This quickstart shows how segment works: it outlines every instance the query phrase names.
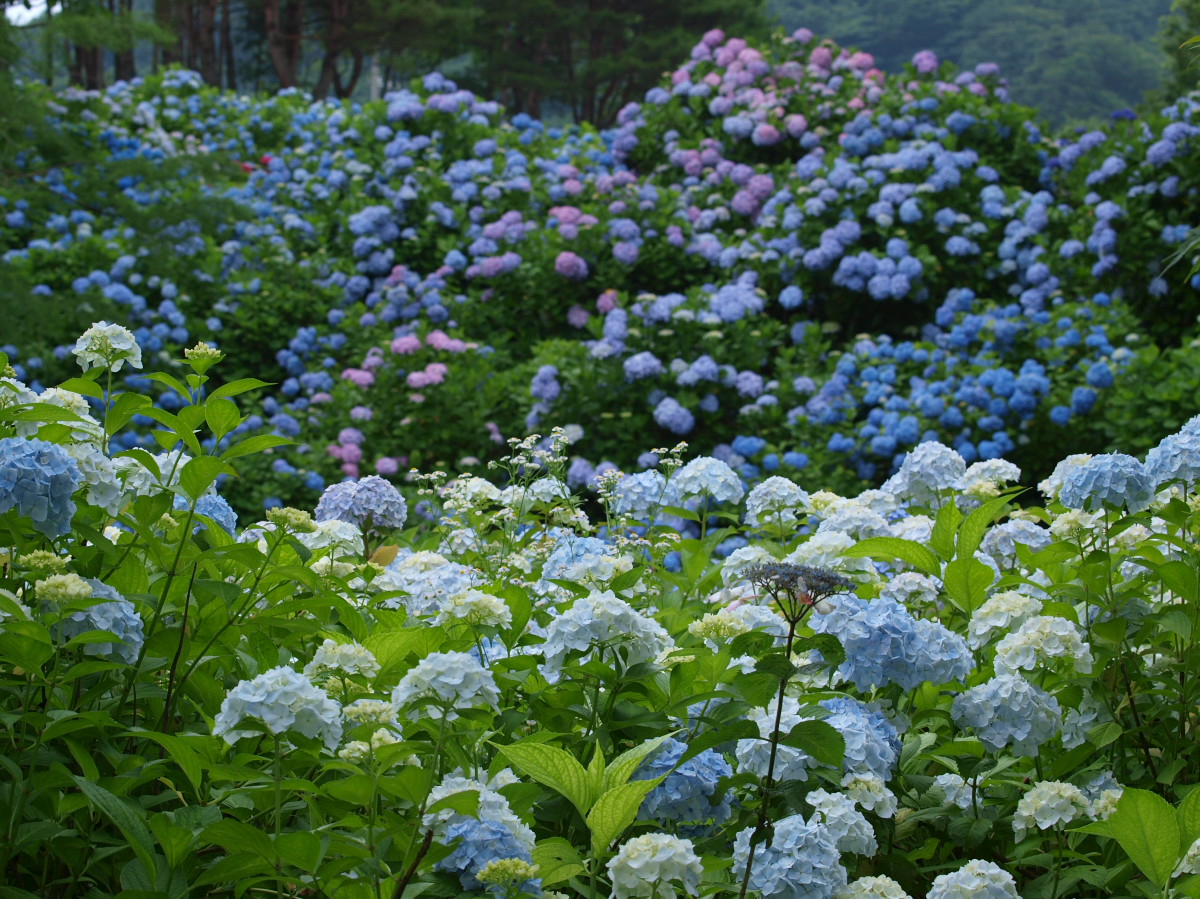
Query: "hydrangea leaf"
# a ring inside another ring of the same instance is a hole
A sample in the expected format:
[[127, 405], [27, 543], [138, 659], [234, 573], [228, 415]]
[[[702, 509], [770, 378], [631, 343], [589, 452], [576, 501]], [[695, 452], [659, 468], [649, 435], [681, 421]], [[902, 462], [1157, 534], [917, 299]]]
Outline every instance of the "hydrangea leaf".
[[609, 763], [603, 775], [599, 792], [605, 793], [619, 785], [626, 783], [641, 764], [643, 760], [658, 750], [666, 740], [670, 738], [672, 734], [667, 734], [645, 742], [619, 755]]
[[147, 873], [153, 875], [156, 870], [154, 861], [153, 840], [148, 827], [139, 810], [135, 811], [134, 807], [99, 785], [77, 775], [73, 775], [73, 779], [78, 785], [92, 807], [102, 813], [114, 823], [125, 837]]
[[554, 746], [528, 741], [501, 747], [500, 751], [509, 761], [530, 777], [566, 797], [579, 811], [585, 817], [592, 805], [593, 796], [587, 773], [579, 762], [567, 752]]
[[594, 856], [598, 858], [609, 855], [609, 848], [634, 821], [646, 795], [661, 782], [662, 777], [651, 780], [629, 782], [608, 790], [598, 799], [587, 816], [587, 822], [591, 830], [591, 845]]
[[581, 855], [570, 842], [560, 836], [539, 841], [532, 851], [532, 862], [539, 867], [539, 875], [544, 889], [566, 881], [585, 870]]
[[988, 529], [997, 518], [1001, 516], [1010, 503], [1011, 494], [987, 501], [971, 512], [963, 521], [958, 530], [956, 544], [958, 558], [972, 557], [978, 549]]
[[871, 537], [861, 541], [854, 547], [842, 553], [843, 556], [853, 558], [889, 558], [901, 560], [924, 574], [934, 577], [941, 577], [941, 564], [934, 553], [917, 542], [893, 537]]
[[954, 605], [968, 614], [973, 613], [986, 599], [986, 594], [994, 579], [994, 572], [990, 567], [971, 556], [957, 558], [946, 566], [944, 580], [947, 596]]
[[281, 834], [274, 840], [276, 852], [283, 861], [303, 871], [314, 872], [319, 865], [323, 854], [320, 838], [311, 832], [298, 831]]
[[1160, 888], [1167, 882], [1180, 856], [1180, 830], [1175, 811], [1163, 798], [1149, 791], [1133, 788], [1124, 790], [1115, 810], [1106, 821], [1112, 836], [1117, 840], [1133, 862], [1150, 881]]

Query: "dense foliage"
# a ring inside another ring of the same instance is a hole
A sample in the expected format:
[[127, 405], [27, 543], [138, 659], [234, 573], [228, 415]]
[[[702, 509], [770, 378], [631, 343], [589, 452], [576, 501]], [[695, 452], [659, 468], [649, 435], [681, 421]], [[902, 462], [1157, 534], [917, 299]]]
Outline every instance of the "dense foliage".
[[[1195, 412], [1198, 295], [1183, 273], [1163, 269], [1196, 216], [1196, 103], [1185, 98], [1158, 115], [1059, 140], [1044, 135], [1030, 109], [1011, 104], [995, 67], [957, 73], [926, 52], [889, 77], [871, 59], [800, 31], [757, 49], [713, 31], [643, 104], [626, 106], [615, 131], [555, 130], [477, 98], [437, 74], [376, 104], [315, 103], [296, 90], [258, 101], [206, 88], [187, 71], [109, 89], [37, 99], [84, 147], [69, 166], [19, 152], [0, 196], [2, 306], [17, 374], [36, 388], [66, 376], [72, 336], [98, 319], [128, 324], [149, 356], [166, 360], [198, 338], [230, 351], [229, 375], [278, 382], [238, 433], [267, 429], [301, 444], [263, 459], [235, 499], [241, 510], [261, 510], [264, 499], [311, 503], [331, 477], [481, 465], [530, 429], [563, 426], [573, 438], [570, 484], [587, 484], [606, 463], [632, 468], [645, 446], [686, 437], [754, 479], [774, 471], [803, 471], [806, 484], [851, 489], [883, 480], [916, 443], [937, 437], [970, 460], [1007, 456], [1040, 476], [1069, 449], [1144, 449]], [[123, 382], [174, 412], [183, 396], [131, 372]], [[117, 447], [153, 446], [152, 421], [139, 415]], [[147, 177], [156, 160], [177, 177]]]
[[[312, 513], [284, 507], [240, 524], [225, 495], [242, 490], [238, 468], [281, 437], [236, 438], [241, 402], [261, 381], [211, 379], [229, 360], [202, 343], [186, 351], [179, 371], [146, 375], [181, 396], [175, 413], [153, 408], [143, 393], [112, 391], [113, 376], [150, 361], [129, 330], [97, 324], [70, 351], [83, 372], [39, 397], [5, 371], [0, 387], [0, 621], [1, 895], [153, 899], [224, 895], [599, 897], [751, 896], [820, 899], [1200, 895], [1197, 624], [1200, 619], [1200, 416], [1139, 459], [1124, 455], [1072, 456], [1060, 463], [1024, 510], [1013, 505], [1020, 470], [1000, 459], [973, 463], [937, 442], [918, 445], [881, 489], [845, 497], [775, 476], [751, 488], [723, 461], [660, 448], [651, 470], [599, 479], [603, 510], [593, 522], [566, 484], [568, 435], [510, 441], [504, 490], [478, 477], [426, 473], [410, 500], [377, 475], [330, 485]], [[137, 414], [155, 418], [160, 452], [109, 453]]]

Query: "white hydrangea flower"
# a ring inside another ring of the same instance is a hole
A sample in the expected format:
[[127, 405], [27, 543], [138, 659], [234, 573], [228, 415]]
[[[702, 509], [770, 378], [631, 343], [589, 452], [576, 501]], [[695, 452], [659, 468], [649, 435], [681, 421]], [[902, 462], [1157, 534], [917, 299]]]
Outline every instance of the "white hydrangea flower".
[[1200, 874], [1200, 837], [1193, 842], [1176, 868], [1171, 877], [1178, 877], [1191, 874]]
[[1038, 483], [1037, 488], [1049, 503], [1057, 500], [1067, 477], [1071, 471], [1085, 464], [1094, 457], [1090, 454], [1074, 454], [1068, 456], [1058, 463], [1049, 477]]
[[34, 582], [34, 592], [39, 601], [60, 605], [64, 605], [84, 600], [92, 596], [94, 591], [93, 586], [85, 579], [74, 573], [69, 572], [62, 574], [56, 574]]
[[880, 597], [894, 600], [909, 609], [917, 609], [923, 607], [932, 607], [936, 605], [941, 586], [941, 580], [918, 572], [908, 571], [894, 576], [880, 591]]
[[781, 561], [785, 563], [830, 569], [836, 572], [861, 581], [872, 582], [878, 580], [878, 575], [871, 560], [864, 558], [846, 558], [842, 554], [854, 546], [857, 542], [847, 534], [836, 531], [828, 531], [815, 534], [809, 539], [802, 543]]
[[361, 556], [364, 551], [362, 530], [355, 524], [334, 518], [321, 521], [314, 521], [315, 530], [295, 535], [297, 540], [308, 549], [315, 551], [327, 548], [333, 548], [332, 556]]
[[[349, 741], [336, 755], [344, 760], [358, 762], [365, 761], [383, 747], [401, 742], [401, 738], [395, 731], [388, 728], [379, 728], [373, 733], [368, 741]], [[419, 766], [419, 759], [413, 754], [407, 758], [396, 762]]]
[[1009, 633], [1029, 619], [1039, 614], [1042, 609], [1042, 601], [1021, 592], [1009, 590], [997, 592], [988, 598], [973, 614], [968, 626], [968, 643], [972, 649], [978, 649], [986, 645], [995, 633]]
[[373, 678], [380, 672], [380, 666], [374, 655], [363, 646], [357, 643], [340, 644], [331, 639], [326, 639], [318, 649], [313, 658], [303, 669], [305, 676], [312, 678], [325, 671], [341, 671], [349, 675], [360, 674], [369, 679]]
[[[775, 730], [776, 706], [773, 700], [769, 707], [751, 709], [745, 716], [758, 727], [761, 739], [743, 739], [738, 741], [735, 748], [738, 773], [749, 773], [765, 778], [770, 765], [771, 749], [770, 737]], [[773, 776], [776, 782], [791, 780], [807, 780], [807, 769], [815, 764], [814, 760], [799, 748], [779, 744], [776, 749]], [[785, 695], [778, 730], [785, 735], [802, 721], [810, 719], [800, 715], [800, 703], [795, 699]]]
[[879, 775], [867, 773], [847, 773], [843, 778], [841, 786], [844, 793], [859, 806], [884, 818], [890, 818], [895, 815], [898, 804], [896, 796], [886, 785], [883, 779]]
[[[79, 417], [79, 421], [73, 420], [62, 423], [70, 428], [73, 439], [77, 441], [99, 445], [103, 437], [103, 428], [100, 422], [92, 416], [90, 407], [85, 399], [79, 394], [59, 388], [51, 387], [42, 391], [32, 402], [55, 406], [66, 410]], [[48, 423], [36, 421], [15, 422], [16, 435], [23, 437], [34, 437]]]
[[446, 509], [453, 512], [465, 512], [480, 511], [500, 501], [501, 491], [487, 480], [476, 476], [463, 476], [453, 480], [441, 488], [440, 492]]
[[728, 586], [740, 582], [746, 569], [777, 561], [766, 548], [758, 544], [751, 544], [740, 548], [729, 554], [723, 562], [721, 568], [722, 582]]
[[667, 485], [667, 494], [664, 500], [664, 505], [680, 507], [705, 495], [716, 503], [737, 503], [743, 498], [745, 491], [740, 477], [727, 463], [712, 457], [698, 457], [674, 472]]
[[1012, 463], [1002, 459], [992, 459], [977, 462], [969, 465], [957, 484], [957, 489], [972, 497], [983, 499], [999, 496], [1001, 486], [1019, 481], [1021, 477], [1021, 469]]
[[1013, 827], [1016, 840], [1022, 840], [1029, 826], [1035, 826], [1040, 830], [1046, 830], [1059, 825], [1069, 823], [1081, 815], [1088, 814], [1090, 803], [1080, 788], [1069, 783], [1054, 781], [1038, 782], [1020, 798], [1013, 820]]
[[994, 863], [982, 860], [971, 860], [955, 872], [938, 876], [933, 882], [925, 899], [1020, 899], [1014, 878]]
[[1039, 616], [1028, 619], [1022, 623], [1018, 631], [1005, 637], [996, 646], [995, 669], [997, 674], [1016, 674], [1041, 668], [1050, 660], [1065, 660], [1071, 662], [1073, 669], [1080, 673], [1091, 673], [1093, 658], [1090, 649], [1077, 625], [1066, 619], [1055, 616]]
[[262, 731], [250, 729], [238, 729], [237, 725], [248, 717], [263, 722], [269, 732], [276, 735], [294, 731], [312, 738], [321, 738], [330, 751], [336, 749], [341, 739], [343, 726], [340, 706], [305, 676], [285, 665], [270, 670], [251, 680], [244, 680], [228, 693], [214, 722], [213, 735], [222, 736], [231, 746], [241, 738], [259, 736]]
[[434, 620], [434, 624], [445, 625], [461, 622], [477, 626], [498, 627], [508, 627], [512, 622], [512, 612], [503, 601], [494, 596], [475, 589], [471, 589], [448, 597], [443, 604], [440, 611]]
[[[535, 837], [531, 829], [512, 811], [509, 801], [499, 790], [506, 786], [520, 782], [510, 769], [504, 768], [489, 780], [468, 777], [460, 770], [451, 773], [431, 790], [427, 805], [432, 806], [446, 797], [460, 792], [476, 791], [479, 795], [476, 818], [480, 821], [490, 821], [505, 827], [516, 837], [518, 844], [532, 852], [535, 842]], [[438, 835], [439, 842], [451, 825], [470, 817], [450, 809], [443, 809], [436, 812], [427, 813], [422, 820], [423, 827], [433, 828]]]
[[1104, 512], [1089, 512], [1082, 510], [1068, 510], [1057, 516], [1051, 523], [1049, 530], [1052, 535], [1058, 539], [1079, 540], [1085, 540], [1102, 529], [1104, 522]]
[[809, 498], [808, 493], [789, 479], [779, 476], [772, 476], [758, 484], [752, 489], [746, 498], [746, 509], [745, 522], [747, 526], [759, 528], [790, 528], [797, 524], [798, 520], [797, 512], [803, 511]]
[[347, 722], [354, 724], [373, 724], [386, 725], [394, 728], [398, 726], [396, 705], [389, 701], [374, 699], [358, 699], [343, 707], [343, 715]]
[[978, 800], [973, 798], [978, 792], [977, 786], [973, 786], [973, 782], [967, 782], [960, 775], [953, 773], [944, 773], [934, 778], [934, 785], [942, 789], [945, 795], [946, 802], [963, 810], [971, 809], [973, 804]]
[[847, 796], [839, 793], [830, 793], [820, 788], [810, 792], [805, 799], [814, 806], [814, 816], [809, 820], [820, 819], [834, 838], [839, 852], [848, 852], [868, 857], [874, 856], [878, 848], [874, 830], [862, 813], [858, 811], [853, 800]]
[[431, 654], [406, 673], [392, 693], [392, 702], [399, 708], [420, 700], [431, 700], [430, 704], [421, 703], [424, 709], [414, 708], [408, 713], [413, 719], [425, 713], [439, 721], [444, 714], [447, 720], [456, 720], [458, 711], [473, 708], [489, 707], [498, 711], [499, 692], [492, 672], [484, 668], [476, 658], [466, 653], [453, 651]]
[[549, 682], [556, 683], [560, 676], [562, 665], [568, 654], [573, 651], [585, 653], [582, 660], [590, 659], [594, 650], [604, 647], [616, 652], [626, 667], [655, 659], [675, 645], [662, 625], [641, 613], [610, 591], [602, 591], [577, 600], [570, 609], [558, 616], [549, 624], [543, 649], [545, 662], [540, 670]]
[[834, 899], [912, 899], [896, 881], [886, 876], [865, 876], [852, 882], [844, 888], [834, 894]]
[[81, 443], [64, 446], [65, 451], [76, 461], [87, 489], [87, 502], [103, 510], [110, 516], [114, 517], [119, 513], [125, 502], [124, 487], [117, 470], [110, 459], [91, 444]]
[[80, 336], [72, 352], [78, 359], [82, 369], [86, 371], [94, 367], [106, 368], [113, 372], [118, 371], [127, 361], [132, 368], [142, 368], [142, 357], [141, 350], [132, 332], [121, 326], [102, 321], [95, 323]]
[[703, 870], [701, 859], [696, 855], [691, 841], [662, 833], [651, 833], [635, 837], [622, 844], [617, 854], [606, 864], [612, 884], [611, 899], [676, 899], [677, 894], [674, 883], [680, 883], [685, 893], [692, 896], [697, 895]]
[[911, 540], [927, 546], [930, 542], [935, 522], [930, 516], [920, 515], [909, 515], [890, 523], [888, 535], [902, 539]]
[[817, 535], [829, 532], [838, 532], [850, 536], [857, 542], [869, 537], [886, 535], [889, 531], [889, 522], [882, 516], [854, 499], [843, 504], [835, 511], [823, 517], [817, 529]]
[[782, 643], [788, 632], [787, 622], [777, 613], [770, 609], [750, 603], [743, 603], [737, 606], [720, 609], [716, 612], [704, 615], [701, 619], [692, 621], [687, 628], [690, 634], [701, 637], [710, 650], [717, 652], [720, 648], [719, 643], [730, 641], [735, 637], [753, 630], [759, 630], [777, 637], [777, 643]]

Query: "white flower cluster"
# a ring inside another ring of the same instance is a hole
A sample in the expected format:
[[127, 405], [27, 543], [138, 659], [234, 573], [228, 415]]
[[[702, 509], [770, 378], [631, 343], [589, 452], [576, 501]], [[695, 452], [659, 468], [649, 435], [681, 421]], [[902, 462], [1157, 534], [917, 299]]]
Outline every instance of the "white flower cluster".
[[982, 860], [972, 860], [956, 871], [938, 876], [934, 881], [925, 899], [1020, 899], [1014, 878], [994, 863]]
[[978, 649], [986, 645], [997, 632], [1009, 633], [1025, 621], [1040, 613], [1042, 609], [1042, 601], [1024, 593], [1016, 591], [1000, 591], [988, 598], [973, 614], [968, 626], [968, 642], [972, 649]]
[[81, 335], [72, 351], [85, 371], [94, 367], [102, 367], [114, 372], [118, 371], [126, 361], [133, 368], [142, 368], [142, 357], [141, 350], [132, 332], [121, 326], [102, 321], [95, 323]]
[[1043, 667], [1052, 660], [1065, 660], [1071, 662], [1075, 672], [1091, 673], [1093, 658], [1090, 649], [1077, 625], [1065, 618], [1038, 615], [1028, 619], [1022, 623], [1018, 631], [1003, 638], [996, 647], [995, 669], [998, 674], [1015, 674], [1021, 671], [1032, 671]]
[[945, 795], [946, 802], [963, 810], [970, 810], [974, 804], [982, 805], [982, 799], [978, 785], [974, 782], [968, 782], [956, 773], [944, 773], [934, 778], [934, 785], [942, 789]]
[[844, 534], [852, 538], [857, 542], [870, 537], [888, 535], [890, 530], [889, 523], [884, 517], [867, 506], [855, 500], [849, 500], [841, 505], [834, 511], [822, 518], [817, 530], [818, 534], [833, 532]]
[[848, 773], [843, 778], [841, 786], [845, 794], [859, 806], [865, 810], [873, 812], [882, 818], [891, 818], [896, 814], [898, 803], [896, 796], [886, 785], [882, 777], [872, 773]]
[[936, 605], [941, 587], [940, 579], [912, 571], [899, 573], [880, 589], [880, 597], [887, 599], [892, 599], [910, 609], [930, 608]]
[[1007, 484], [1019, 481], [1022, 469], [1012, 463], [1002, 459], [992, 459], [976, 462], [968, 467], [956, 486], [965, 495], [980, 499], [995, 497], [999, 495], [1001, 487]]
[[584, 660], [591, 658], [593, 650], [604, 648], [615, 652], [627, 667], [657, 658], [675, 646], [671, 637], [659, 623], [641, 613], [610, 591], [603, 591], [578, 599], [571, 608], [554, 619], [547, 628], [542, 675], [551, 683], [557, 683], [566, 656], [572, 651], [584, 653]]
[[1028, 828], [1035, 826], [1041, 831], [1069, 823], [1081, 815], [1088, 814], [1091, 805], [1081, 789], [1069, 783], [1054, 781], [1045, 781], [1037, 783], [1020, 798], [1013, 819], [1014, 834], [1017, 840], [1023, 839]]
[[340, 706], [322, 690], [314, 686], [307, 677], [285, 665], [270, 670], [250, 680], [244, 680], [228, 693], [214, 722], [213, 735], [222, 737], [231, 745], [240, 739], [261, 735], [261, 730], [236, 728], [246, 718], [256, 718], [274, 735], [295, 731], [311, 738], [321, 738], [330, 751], [335, 750], [341, 739], [343, 726]]
[[725, 608], [713, 613], [705, 614], [701, 619], [692, 621], [688, 627], [689, 633], [702, 638], [709, 649], [715, 652], [719, 650], [719, 643], [726, 642], [741, 634], [754, 630], [759, 630], [777, 637], [779, 643], [787, 637], [788, 623], [777, 613], [770, 609], [750, 603], [743, 603], [734, 607]]
[[[773, 701], [769, 707], [751, 709], [746, 717], [758, 727], [762, 739], [742, 739], [737, 742], [735, 752], [738, 773], [750, 773], [760, 777], [765, 777], [770, 764], [771, 750], [770, 738], [775, 729], [775, 705]], [[807, 769], [814, 764], [813, 759], [798, 748], [779, 744], [776, 749], [773, 773], [775, 781], [797, 780], [802, 781], [807, 780]], [[779, 731], [786, 736], [799, 722], [809, 719], [800, 715], [800, 703], [792, 697], [784, 697], [782, 712], [779, 723]]]
[[358, 699], [344, 706], [343, 715], [346, 721], [353, 724], [376, 724], [397, 727], [397, 708], [393, 702], [375, 699]]
[[340, 644], [331, 639], [326, 639], [318, 649], [313, 658], [303, 669], [304, 676], [313, 678], [326, 671], [340, 671], [350, 675], [360, 674], [369, 680], [375, 677], [380, 672], [380, 666], [374, 655], [362, 645], [356, 643]]
[[[380, 728], [373, 733], [368, 741], [356, 740], [348, 742], [337, 754], [342, 760], [357, 762], [365, 761], [383, 747], [401, 742], [400, 736], [393, 730], [386, 728]], [[419, 765], [419, 761], [414, 755], [404, 760], [405, 764]]]
[[691, 841], [662, 833], [648, 833], [626, 841], [607, 865], [612, 885], [612, 899], [675, 899], [677, 893], [674, 884], [678, 881], [687, 895], [696, 896], [703, 871], [701, 859], [696, 855]]
[[886, 876], [868, 876], [857, 879], [835, 894], [833, 899], [912, 899], [896, 881]]
[[803, 513], [805, 506], [809, 499], [808, 493], [788, 479], [780, 476], [772, 476], [758, 484], [751, 490], [746, 498], [745, 522], [749, 527], [788, 529], [798, 524], [798, 512]]
[[814, 806], [814, 815], [810, 820], [821, 820], [834, 839], [839, 852], [844, 853], [848, 852], [868, 857], [874, 856], [878, 848], [875, 834], [871, 825], [848, 796], [838, 793], [830, 793], [822, 788], [810, 792], [805, 799]]
[[[437, 721], [445, 715], [446, 720], [456, 720], [458, 711], [474, 708], [490, 707], [498, 711], [499, 692], [492, 672], [484, 668], [476, 658], [466, 653], [453, 651], [432, 654], [421, 660], [418, 665], [406, 673], [392, 693], [392, 701], [398, 708], [423, 700], [429, 703], [425, 713]], [[423, 710], [414, 708], [409, 711], [410, 718], [418, 718]]]
[[500, 500], [501, 491], [488, 481], [476, 476], [463, 476], [450, 482], [441, 488], [440, 492], [445, 508], [451, 512], [464, 513], [480, 511]]
[[745, 492], [741, 479], [727, 463], [712, 457], [702, 456], [692, 460], [675, 472], [668, 481], [665, 505], [680, 507], [691, 501], [706, 497], [715, 502], [737, 503], [741, 500]]
[[512, 613], [503, 601], [494, 596], [475, 589], [470, 589], [451, 596], [446, 599], [433, 623], [440, 625], [447, 625], [462, 622], [470, 625], [492, 627], [506, 627], [512, 624]]

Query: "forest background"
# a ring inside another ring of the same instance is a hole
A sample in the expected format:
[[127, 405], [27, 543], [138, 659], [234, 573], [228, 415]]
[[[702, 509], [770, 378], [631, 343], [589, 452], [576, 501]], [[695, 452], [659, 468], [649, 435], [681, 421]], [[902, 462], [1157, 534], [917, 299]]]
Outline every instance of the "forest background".
[[847, 45], [869, 49], [883, 69], [897, 71], [917, 50], [930, 49], [952, 63], [996, 62], [1010, 82], [1012, 99], [1037, 109], [1052, 126], [1085, 127], [1139, 104], [1158, 104], [1198, 86], [1200, 71], [1178, 47], [1200, 28], [1200, 0], [772, 0], [236, 0], [75, 0], [54, 4], [10, 0], [0, 24], [0, 66], [7, 74], [60, 87], [69, 83], [93, 89], [177, 62], [199, 71], [210, 84], [252, 93], [299, 86], [321, 97], [369, 99], [428, 71], [441, 70], [467, 88], [504, 103], [511, 115], [522, 111], [552, 123], [587, 121], [600, 128], [611, 125], [619, 108], [642, 93], [688, 52], [698, 35], [712, 27], [753, 38], [779, 26], [789, 31], [804, 26]]

